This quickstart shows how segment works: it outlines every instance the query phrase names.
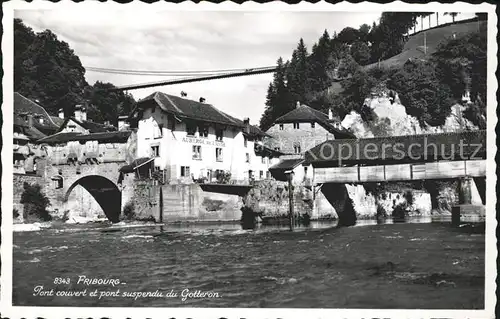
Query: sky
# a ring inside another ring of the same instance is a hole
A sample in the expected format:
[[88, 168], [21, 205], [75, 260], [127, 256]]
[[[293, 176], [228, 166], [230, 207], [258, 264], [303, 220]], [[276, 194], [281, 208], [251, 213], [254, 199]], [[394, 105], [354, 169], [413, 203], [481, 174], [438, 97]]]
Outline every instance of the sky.
[[[188, 11], [164, 11], [100, 10], [85, 14], [80, 10], [16, 10], [14, 15], [37, 32], [47, 29], [52, 30], [60, 40], [67, 42], [79, 57], [84, 67], [93, 67], [119, 69], [163, 71], [178, 71], [250, 68], [275, 65], [278, 58], [288, 59], [302, 37], [309, 50], [325, 30], [332, 34], [348, 26], [357, 28], [364, 23], [370, 25], [379, 19], [381, 12], [296, 12]], [[248, 116], [252, 124], [258, 124], [264, 108], [267, 89], [273, 74], [258, 75], [149, 88], [129, 91], [137, 100], [157, 91], [178, 95], [183, 91], [188, 94], [187, 98], [198, 100], [201, 96], [209, 103], [229, 114], [242, 119]], [[106, 74], [86, 71], [86, 80], [90, 85], [98, 81], [110, 82], [117, 86], [151, 82], [172, 79], [167, 77]], [[440, 24], [452, 20], [449, 16], [439, 17]], [[429, 24], [425, 20], [424, 28]]]

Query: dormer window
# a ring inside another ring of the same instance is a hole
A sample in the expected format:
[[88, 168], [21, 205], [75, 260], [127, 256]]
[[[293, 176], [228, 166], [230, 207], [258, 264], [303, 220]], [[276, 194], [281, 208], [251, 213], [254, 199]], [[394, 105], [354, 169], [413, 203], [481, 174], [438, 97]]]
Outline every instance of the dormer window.
[[194, 136], [196, 132], [196, 125], [194, 125], [191, 123], [186, 123], [186, 127], [187, 135], [190, 136]]
[[217, 129], [216, 132], [216, 140], [218, 141], [222, 141], [223, 139], [223, 129]]
[[299, 143], [295, 143], [294, 146], [294, 153], [296, 154], [300, 154], [301, 152], [301, 147]]
[[199, 136], [202, 137], [206, 137], [204, 138], [208, 137], [208, 126], [204, 125], [200, 125], [198, 129], [199, 131]]

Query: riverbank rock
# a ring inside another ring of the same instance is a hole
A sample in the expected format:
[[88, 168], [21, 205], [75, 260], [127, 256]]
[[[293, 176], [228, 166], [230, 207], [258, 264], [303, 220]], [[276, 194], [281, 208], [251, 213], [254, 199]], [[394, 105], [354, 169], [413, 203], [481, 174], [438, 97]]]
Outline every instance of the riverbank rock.
[[[256, 183], [256, 186], [249, 191], [243, 198], [243, 207], [255, 213], [256, 215], [266, 217], [274, 217], [287, 216], [289, 212], [289, 194], [288, 183], [272, 180], [264, 180]], [[294, 212], [302, 214], [312, 214], [313, 206], [313, 197], [312, 190], [303, 185], [293, 185], [294, 205]]]
[[415, 117], [407, 114], [406, 107], [402, 105], [397, 97], [394, 99], [390, 98], [387, 89], [375, 92], [371, 97], [365, 99], [364, 106], [370, 109], [374, 118], [369, 121], [364, 121], [360, 114], [354, 111], [345, 116], [341, 124], [345, 128], [349, 130], [358, 138], [364, 138], [390, 136], [399, 136], [432, 133], [456, 132], [463, 129], [472, 130], [478, 130], [479, 128], [466, 118], [462, 116], [468, 107], [464, 105], [458, 104], [451, 106], [451, 112], [442, 126], [421, 125]]

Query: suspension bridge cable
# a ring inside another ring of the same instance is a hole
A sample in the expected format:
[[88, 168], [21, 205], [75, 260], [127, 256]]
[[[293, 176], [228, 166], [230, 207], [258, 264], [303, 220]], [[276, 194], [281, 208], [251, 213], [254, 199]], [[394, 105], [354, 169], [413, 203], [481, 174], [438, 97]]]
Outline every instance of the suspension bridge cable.
[[276, 71], [276, 67], [275, 66], [271, 67], [250, 69], [247, 69], [242, 72], [235, 72], [223, 73], [215, 75], [210, 75], [191, 77], [154, 82], [145, 83], [129, 85], [122, 86], [110, 89], [107, 89], [107, 91], [126, 91], [136, 89], [146, 88], [151, 87], [171, 85], [185, 83], [204, 81], [211, 80], [228, 78], [245, 76], [261, 74], [272, 73]]
[[158, 76], [202, 76], [213, 75], [222, 73], [235, 72], [239, 72], [263, 70], [270, 68], [271, 67], [258, 67], [248, 68], [230, 69], [208, 70], [199, 70], [177, 71], [167, 71], [145, 70], [116, 69], [95, 67], [85, 67], [86, 70], [91, 72], [108, 73], [114, 74], [135, 75], [145, 75], [149, 76], [153, 75]]

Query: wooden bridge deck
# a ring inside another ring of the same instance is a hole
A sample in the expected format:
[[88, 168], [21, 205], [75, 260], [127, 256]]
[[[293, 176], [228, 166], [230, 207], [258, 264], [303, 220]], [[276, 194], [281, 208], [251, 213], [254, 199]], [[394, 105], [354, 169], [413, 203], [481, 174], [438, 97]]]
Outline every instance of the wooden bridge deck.
[[371, 166], [363, 166], [314, 168], [314, 183], [318, 184], [327, 183], [353, 183], [372, 182], [395, 181], [421, 180], [454, 178], [467, 177], [482, 177], [486, 176], [486, 160], [466, 160], [464, 161], [445, 161], [425, 163], [399, 164]]

